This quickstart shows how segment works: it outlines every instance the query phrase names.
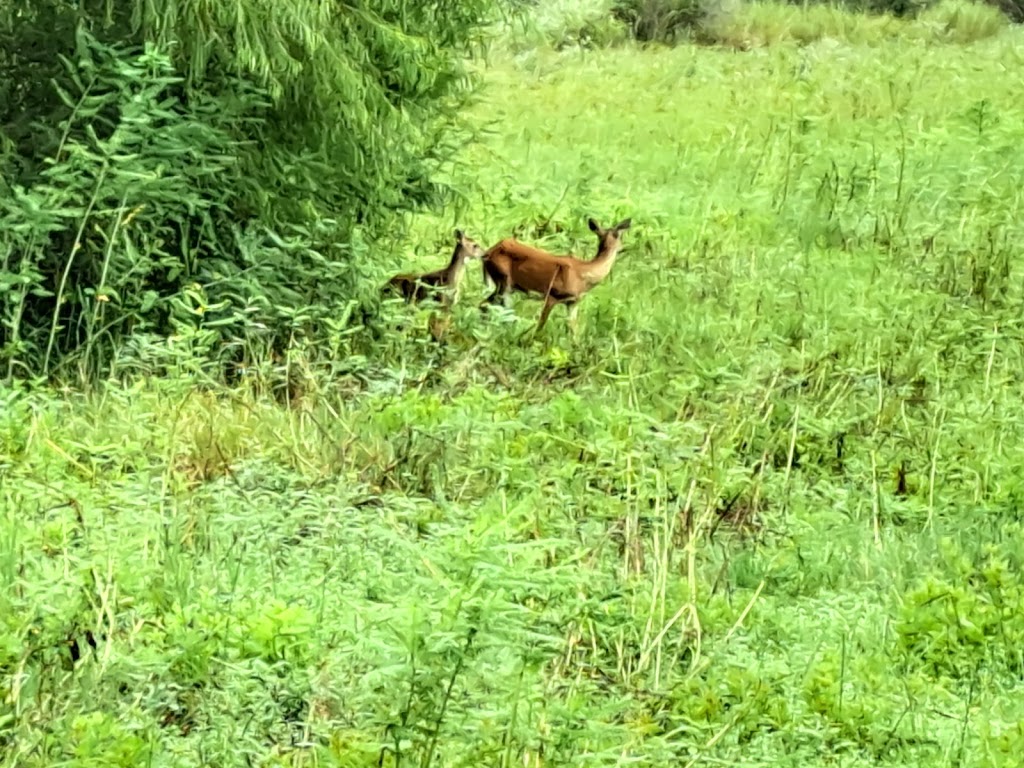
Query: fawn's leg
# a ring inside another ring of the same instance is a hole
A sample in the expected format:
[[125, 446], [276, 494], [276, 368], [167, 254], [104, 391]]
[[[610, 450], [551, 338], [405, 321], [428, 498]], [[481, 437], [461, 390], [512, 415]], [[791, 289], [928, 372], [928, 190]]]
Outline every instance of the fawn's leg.
[[578, 339], [578, 310], [579, 306], [578, 302], [574, 302], [568, 306], [568, 324], [574, 341]]

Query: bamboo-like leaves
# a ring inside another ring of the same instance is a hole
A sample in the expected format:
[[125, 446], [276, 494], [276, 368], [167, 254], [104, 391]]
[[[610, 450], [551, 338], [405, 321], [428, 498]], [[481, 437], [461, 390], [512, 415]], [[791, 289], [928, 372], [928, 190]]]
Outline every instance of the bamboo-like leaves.
[[[0, 361], [48, 374], [63, 354], [86, 348], [95, 359], [78, 369], [98, 372], [122, 335], [141, 325], [169, 332], [167, 303], [193, 281], [213, 280], [210, 308], [225, 306], [222, 317], [201, 316], [224, 339], [243, 337], [249, 326], [274, 327], [276, 320], [251, 309], [310, 300], [288, 286], [323, 284], [325, 275], [315, 250], [346, 259], [339, 247], [357, 225], [377, 231], [394, 214], [440, 198], [435, 173], [457, 148], [448, 137], [464, 123], [460, 111], [470, 87], [464, 62], [497, 0], [470, 0], [456, 6], [436, 0], [412, 7], [403, 0], [130, 0], [13, 0], [0, 4], [0, 70], [7, 76], [0, 88], [0, 173], [22, 192], [15, 196], [0, 186], [0, 250], [10, 253], [1, 267], [6, 281], [21, 285], [26, 275], [41, 275], [41, 283], [0, 298]], [[307, 314], [326, 317], [361, 291], [365, 272], [357, 265], [337, 266], [348, 278], [326, 281], [331, 288]], [[224, 236], [230, 231], [274, 232], [306, 231], [307, 259], [256, 238]], [[92, 343], [87, 318], [105, 317], [104, 344]], [[13, 356], [45, 348], [51, 353], [15, 363]], [[275, 311], [285, 337], [294, 321]], [[93, 305], [100, 294], [106, 297], [102, 314]], [[215, 299], [221, 292], [232, 299], [223, 305]], [[96, 291], [100, 276], [110, 284]], [[317, 225], [328, 214], [334, 223]]]

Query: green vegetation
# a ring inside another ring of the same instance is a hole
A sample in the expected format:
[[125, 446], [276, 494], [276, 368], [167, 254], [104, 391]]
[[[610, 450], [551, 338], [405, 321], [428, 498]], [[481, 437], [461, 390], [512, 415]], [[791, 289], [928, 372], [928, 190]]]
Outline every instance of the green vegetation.
[[[972, 42], [996, 35], [1006, 27], [1008, 17], [1024, 21], [1024, 13], [968, 0], [943, 0], [915, 5], [914, 20], [909, 22], [881, 1], [872, 13], [851, 13], [834, 3], [807, 3], [783, 5], [771, 2], [739, 2], [735, 0], [709, 0], [703, 3], [692, 0], [551, 0], [526, 19], [509, 41], [516, 51], [546, 46], [558, 51], [570, 47], [592, 48], [613, 45], [629, 37], [644, 42], [676, 43], [692, 39], [702, 43], [747, 48], [789, 40], [805, 43], [830, 37], [853, 43], [874, 44], [894, 38], [917, 42]], [[897, 0], [894, 5], [911, 7], [902, 0]]]
[[[912, 21], [874, 20], [823, 9], [745, 9], [751, 47], [525, 47], [522, 26], [509, 47], [493, 50], [472, 118], [483, 133], [438, 180], [461, 192], [449, 205], [403, 219], [360, 265], [367, 294], [394, 271], [442, 266], [456, 226], [484, 244], [513, 233], [550, 250], [591, 253], [588, 215], [605, 225], [633, 217], [613, 274], [582, 300], [575, 344], [559, 307], [541, 335], [529, 338], [541, 304], [527, 298], [482, 315], [475, 305], [488, 292], [474, 268], [439, 344], [435, 308], [384, 301], [364, 331], [344, 323], [271, 352], [244, 345], [246, 364], [228, 386], [209, 374], [189, 335], [120, 348], [108, 381], [72, 391], [15, 383], [0, 391], [0, 766], [751, 766], [1016, 766], [1024, 749], [1024, 486], [1022, 214], [1024, 114], [1019, 85], [1024, 38], [1004, 23], [960, 35], [988, 9], [945, 4]], [[818, 36], [764, 31], [792, 12], [829, 30]]]
[[393, 225], [394, 214], [440, 203], [452, 195], [438, 174], [473, 132], [461, 115], [472, 93], [466, 59], [502, 6], [494, 0], [353, 0], [344, 4], [291, 0], [160, 0], [0, 0], [0, 339], [0, 375], [41, 376], [80, 381], [117, 375], [126, 368], [167, 366], [159, 350], [168, 334], [180, 335], [185, 354], [205, 358], [214, 369], [241, 362], [242, 350], [279, 351], [297, 339], [341, 333], [375, 298], [368, 290], [366, 241]]

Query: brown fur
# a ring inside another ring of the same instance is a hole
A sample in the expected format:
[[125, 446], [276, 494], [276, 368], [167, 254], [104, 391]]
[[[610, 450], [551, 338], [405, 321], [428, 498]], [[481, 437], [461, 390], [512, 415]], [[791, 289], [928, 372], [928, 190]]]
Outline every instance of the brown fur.
[[570, 324], [574, 327], [577, 304], [583, 296], [607, 277], [613, 266], [621, 245], [621, 233], [630, 227], [632, 221], [628, 218], [608, 230], [602, 229], [592, 217], [588, 222], [590, 228], [598, 237], [598, 253], [592, 261], [586, 261], [570, 256], [558, 256], [508, 238], [491, 247], [483, 256], [484, 275], [495, 284], [495, 290], [484, 303], [492, 303], [504, 298], [511, 291], [542, 295], [545, 301], [536, 330], [540, 331], [544, 326], [553, 307], [560, 302], [568, 307]]
[[[397, 290], [408, 302], [416, 303], [429, 296], [441, 293], [456, 293], [464, 275], [465, 261], [470, 258], [479, 258], [483, 256], [483, 249], [473, 240], [465, 236], [461, 230], [455, 230], [456, 244], [451, 260], [445, 268], [422, 274], [405, 273], [396, 275], [389, 280], [388, 286]], [[454, 296], [450, 296], [448, 300], [454, 300]]]

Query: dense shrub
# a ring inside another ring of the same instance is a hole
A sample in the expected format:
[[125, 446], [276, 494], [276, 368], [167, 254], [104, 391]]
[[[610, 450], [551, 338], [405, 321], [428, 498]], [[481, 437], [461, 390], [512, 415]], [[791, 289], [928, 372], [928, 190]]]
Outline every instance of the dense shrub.
[[921, 13], [920, 19], [923, 23], [930, 24], [941, 30], [948, 41], [966, 44], [993, 36], [1001, 32], [1007, 25], [1007, 17], [993, 5], [982, 4], [965, 0], [941, 0], [943, 1]]
[[[615, 18], [627, 26], [634, 38], [645, 42], [656, 41], [669, 43], [692, 38], [713, 42], [734, 38], [735, 26], [753, 18], [760, 17], [771, 27], [790, 23], [786, 10], [810, 12], [814, 8], [822, 12], [820, 18], [827, 18], [831, 11], [834, 18], [845, 10], [898, 18], [915, 17], [944, 8], [930, 18], [942, 18], [949, 22], [949, 28], [961, 27], [961, 33], [947, 37], [964, 42], [983, 37], [995, 26], [1001, 26], [1001, 17], [988, 11], [997, 7], [1011, 20], [1024, 21], [1024, 0], [985, 0], [985, 4], [958, 3], [954, 13], [952, 4], [938, 0], [814, 0], [810, 2], [791, 0], [792, 9], [770, 4], [751, 4], [746, 8], [741, 7], [740, 0], [614, 0], [611, 11]], [[786, 34], [785, 30], [766, 30], [764, 34], [754, 34], [753, 37], [801, 39], [806, 33]]]
[[613, 0], [548, 0], [531, 8], [529, 13], [519, 14], [509, 42], [514, 50], [521, 50], [548, 47], [559, 50], [571, 47], [590, 48], [605, 47], [626, 39], [628, 33], [621, 21], [612, 14]]
[[935, 4], [938, 0], [843, 0], [839, 5], [850, 10], [863, 11], [874, 13], [886, 13], [899, 18], [915, 16], [923, 10]]
[[987, 4], [999, 9], [1007, 18], [1016, 23], [1024, 23], [1024, 0], [986, 0]]
[[750, 4], [729, 18], [703, 28], [704, 38], [718, 44], [744, 49], [790, 41], [803, 45], [829, 39], [864, 45], [874, 45], [897, 39], [926, 41], [932, 43], [970, 43], [997, 35], [1006, 28], [1007, 20], [996, 8], [964, 0], [943, 0], [939, 4], [925, 10], [915, 20], [902, 20], [888, 14], [876, 15], [849, 12], [837, 7], [822, 5], [801, 6], [791, 5]]
[[701, 0], [616, 0], [612, 9], [614, 16], [628, 26], [636, 39], [643, 41], [659, 41], [670, 42], [687, 33], [701, 21], [703, 13]]
[[359, 236], [376, 233], [393, 214], [444, 199], [436, 171], [455, 154], [464, 124], [459, 113], [471, 93], [465, 62], [500, 0], [357, 0], [343, 4], [310, 3], [305, 0], [210, 0], [198, 14], [189, 2], [8, 0], [0, 5], [0, 361], [4, 374], [48, 375], [73, 360], [87, 376], [108, 370], [127, 334], [179, 334], [209, 350], [259, 334], [273, 343], [337, 318], [363, 284]]

